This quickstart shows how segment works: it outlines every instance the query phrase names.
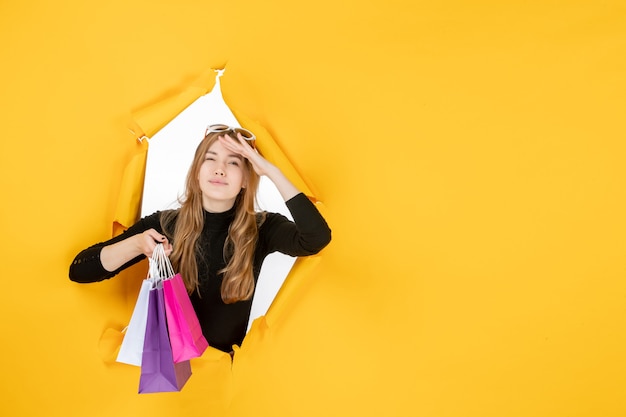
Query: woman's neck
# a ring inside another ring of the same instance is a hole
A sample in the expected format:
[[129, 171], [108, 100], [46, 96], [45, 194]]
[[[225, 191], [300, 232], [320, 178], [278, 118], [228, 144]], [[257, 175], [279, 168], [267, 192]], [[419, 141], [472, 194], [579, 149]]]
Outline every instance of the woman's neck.
[[202, 205], [204, 210], [210, 213], [223, 213], [228, 211], [232, 209], [236, 200], [228, 201], [219, 201], [203, 199]]

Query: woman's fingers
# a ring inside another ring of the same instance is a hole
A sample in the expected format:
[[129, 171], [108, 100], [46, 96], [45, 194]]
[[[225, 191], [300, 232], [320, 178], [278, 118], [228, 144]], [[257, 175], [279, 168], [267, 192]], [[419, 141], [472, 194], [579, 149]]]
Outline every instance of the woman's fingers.
[[237, 139], [238, 139], [240, 144], [246, 149], [248, 149], [251, 151], [255, 151], [254, 147], [250, 144], [250, 142], [245, 139], [241, 133], [237, 133]]
[[249, 150], [252, 150], [252, 148], [244, 142], [242, 143], [240, 138], [240, 134], [238, 134], [238, 142], [229, 135], [219, 136], [219, 139], [226, 149], [241, 155], [247, 158], [249, 154]]
[[168, 255], [172, 252], [172, 247], [167, 238], [163, 235], [153, 229], [148, 229], [141, 234], [141, 250], [146, 256], [151, 257], [157, 244], [159, 243], [163, 244], [165, 250]]
[[173, 247], [166, 238], [165, 241], [163, 243], [164, 250], [166, 255], [168, 256], [171, 254], [173, 250]]
[[220, 136], [219, 139], [225, 148], [244, 157], [252, 164], [253, 168], [258, 175], [265, 175], [267, 162], [259, 153], [246, 142], [245, 138], [238, 133], [237, 136], [237, 141], [228, 135]]

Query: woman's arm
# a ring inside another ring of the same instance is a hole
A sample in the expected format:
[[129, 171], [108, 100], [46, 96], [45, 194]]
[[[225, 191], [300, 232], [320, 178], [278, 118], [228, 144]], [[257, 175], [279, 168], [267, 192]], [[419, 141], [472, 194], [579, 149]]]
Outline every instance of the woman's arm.
[[286, 202], [301, 192], [284, 174], [283, 174], [281, 170], [272, 164], [268, 163], [269, 165], [266, 171], [266, 175], [274, 184], [281, 195]]
[[168, 256], [172, 249], [166, 237], [155, 230], [151, 228], [140, 234], [131, 236], [121, 241], [103, 247], [100, 254], [100, 260], [104, 269], [110, 272], [114, 271], [140, 255], [151, 256], [157, 243], [162, 243]]
[[267, 217], [260, 227], [259, 232], [260, 243], [268, 253], [277, 251], [292, 256], [309, 256], [317, 253], [331, 242], [331, 230], [321, 214], [314, 205], [302, 192], [287, 201], [286, 205], [294, 219], [293, 223], [283, 215], [276, 213], [267, 213]]
[[70, 266], [69, 273], [70, 280], [81, 283], [88, 283], [101, 281], [115, 276], [122, 270], [138, 262], [147, 256], [151, 255], [157, 243], [163, 243], [167, 254], [171, 252], [171, 246], [166, 237], [160, 233], [159, 212], [142, 219], [122, 234], [107, 241], [95, 244], [80, 252], [74, 259]]
[[268, 253], [278, 251], [293, 256], [303, 256], [315, 254], [325, 247], [331, 240], [331, 231], [326, 222], [313, 203], [284, 175], [280, 169], [265, 159], [238, 134], [237, 140], [227, 135], [218, 138], [224, 146], [231, 151], [241, 155], [250, 161], [256, 173], [261, 176], [265, 175], [272, 181], [285, 201], [294, 219], [293, 223], [285, 217], [274, 213], [266, 219], [262, 226], [262, 237]]

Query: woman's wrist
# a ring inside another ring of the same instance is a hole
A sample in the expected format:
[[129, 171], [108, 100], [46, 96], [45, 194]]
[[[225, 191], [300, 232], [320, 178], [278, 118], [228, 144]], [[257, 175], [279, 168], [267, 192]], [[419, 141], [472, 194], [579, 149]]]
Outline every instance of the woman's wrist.
[[292, 198], [300, 192], [300, 190], [284, 175], [280, 169], [272, 165], [273, 169], [272, 170], [271, 175], [267, 175], [268, 177], [274, 184], [281, 195], [284, 201], [286, 201]]

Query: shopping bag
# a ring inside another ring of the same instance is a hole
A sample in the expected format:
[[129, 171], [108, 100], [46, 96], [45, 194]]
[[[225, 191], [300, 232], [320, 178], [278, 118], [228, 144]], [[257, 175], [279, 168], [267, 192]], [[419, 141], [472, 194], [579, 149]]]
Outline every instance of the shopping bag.
[[208, 342], [203, 335], [200, 324], [190, 299], [184, 283], [180, 274], [176, 274], [171, 278], [163, 281], [163, 289], [165, 300], [166, 315], [169, 334], [173, 354], [174, 362], [180, 362], [201, 356], [208, 346]]
[[148, 303], [150, 290], [153, 285], [151, 279], [145, 279], [142, 283], [128, 327], [126, 329], [122, 343], [116, 359], [117, 362], [124, 363], [137, 366], [141, 366], [148, 311]]
[[191, 367], [189, 361], [174, 363], [167, 328], [163, 289], [160, 284], [156, 283], [154, 288], [149, 293], [148, 311], [139, 385], [139, 393], [150, 393], [180, 391], [191, 375]]

